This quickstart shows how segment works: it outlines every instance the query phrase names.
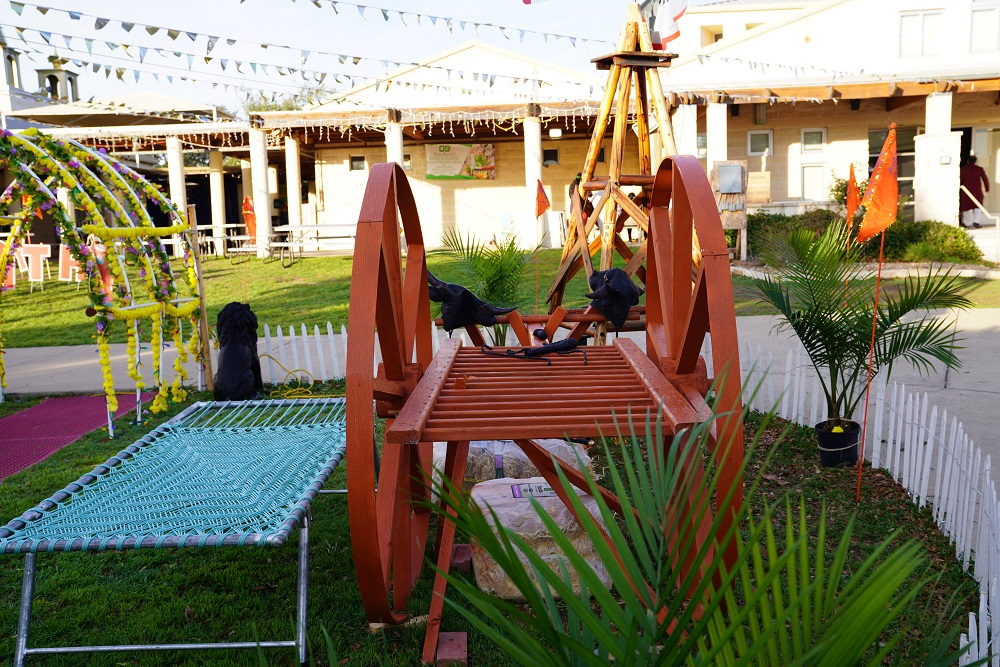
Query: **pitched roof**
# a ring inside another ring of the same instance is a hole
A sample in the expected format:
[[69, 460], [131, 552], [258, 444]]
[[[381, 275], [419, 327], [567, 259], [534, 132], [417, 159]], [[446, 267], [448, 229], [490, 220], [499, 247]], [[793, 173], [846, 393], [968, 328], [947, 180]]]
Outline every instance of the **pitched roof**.
[[209, 104], [175, 97], [156, 92], [130, 92], [106, 99], [94, 99], [69, 103], [55, 103], [14, 111], [7, 115], [32, 119], [57, 125], [84, 126], [169, 123], [188, 122], [195, 120], [229, 120], [233, 117]]

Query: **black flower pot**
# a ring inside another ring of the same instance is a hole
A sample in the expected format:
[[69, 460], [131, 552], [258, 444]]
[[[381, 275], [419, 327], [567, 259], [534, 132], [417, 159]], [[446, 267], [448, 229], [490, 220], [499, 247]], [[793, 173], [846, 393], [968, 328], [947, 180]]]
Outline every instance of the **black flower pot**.
[[[844, 465], [855, 465], [858, 461], [858, 443], [861, 432], [860, 425], [856, 422], [844, 420], [829, 420], [818, 423], [814, 427], [818, 441], [821, 464], [825, 467], [834, 467]], [[832, 428], [838, 425], [844, 428], [844, 432], [832, 432]]]

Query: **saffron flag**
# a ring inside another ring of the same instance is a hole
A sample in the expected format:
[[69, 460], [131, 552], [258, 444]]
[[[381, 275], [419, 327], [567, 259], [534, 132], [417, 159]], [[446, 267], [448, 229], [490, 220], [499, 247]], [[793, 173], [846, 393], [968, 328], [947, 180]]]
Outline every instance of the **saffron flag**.
[[859, 206], [859, 193], [856, 179], [854, 171], [854, 164], [851, 162], [849, 177], [847, 184], [846, 201], [847, 215], [846, 215], [848, 234], [853, 226], [854, 217]]
[[540, 180], [537, 181], [536, 204], [536, 218], [541, 216], [544, 212], [550, 208], [550, 202], [547, 196]]
[[883, 231], [896, 219], [898, 203], [897, 158], [895, 124], [893, 122], [870, 179], [868, 187], [860, 203], [867, 208], [856, 241], [861, 243]]

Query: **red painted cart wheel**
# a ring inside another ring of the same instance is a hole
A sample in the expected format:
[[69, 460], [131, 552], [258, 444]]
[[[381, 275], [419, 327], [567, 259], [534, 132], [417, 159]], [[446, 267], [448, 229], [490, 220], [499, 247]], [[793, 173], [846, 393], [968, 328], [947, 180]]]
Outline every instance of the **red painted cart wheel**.
[[[348, 510], [353, 554], [362, 600], [370, 622], [399, 623], [406, 619], [405, 607], [422, 567], [428, 534], [429, 510], [419, 500], [430, 500], [429, 487], [422, 482], [431, 471], [432, 443], [422, 443], [415, 448], [384, 442], [376, 484], [373, 400], [379, 415], [387, 418], [389, 425], [432, 358], [432, 337], [424, 246], [413, 196], [401, 167], [388, 163], [373, 166], [365, 192], [356, 234], [348, 326], [346, 377]], [[376, 331], [383, 361], [373, 377]], [[404, 272], [401, 259], [400, 223], [406, 240], [406, 267]]]

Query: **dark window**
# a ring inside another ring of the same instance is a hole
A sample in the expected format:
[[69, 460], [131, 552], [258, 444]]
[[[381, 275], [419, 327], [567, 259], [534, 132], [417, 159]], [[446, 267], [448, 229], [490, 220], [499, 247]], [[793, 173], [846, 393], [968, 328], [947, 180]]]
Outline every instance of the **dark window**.
[[543, 149], [543, 164], [547, 166], [555, 165], [559, 165], [559, 158], [558, 149]]
[[350, 156], [350, 171], [364, 171], [366, 167], [365, 164], [365, 156]]

